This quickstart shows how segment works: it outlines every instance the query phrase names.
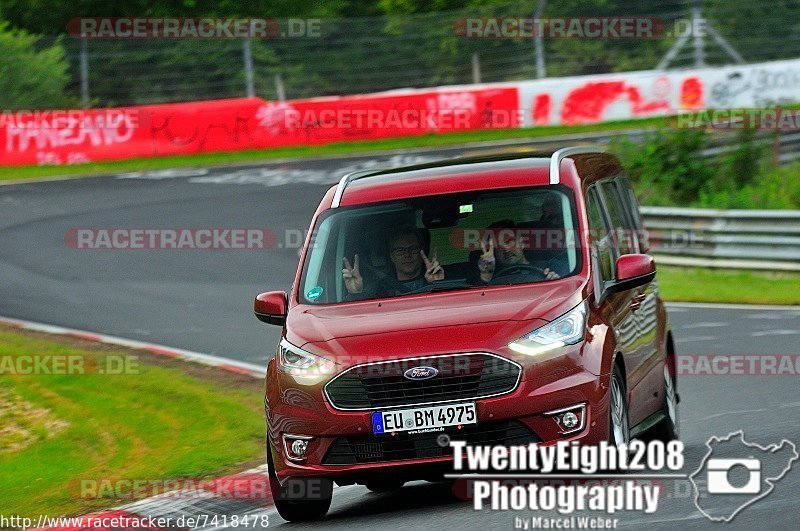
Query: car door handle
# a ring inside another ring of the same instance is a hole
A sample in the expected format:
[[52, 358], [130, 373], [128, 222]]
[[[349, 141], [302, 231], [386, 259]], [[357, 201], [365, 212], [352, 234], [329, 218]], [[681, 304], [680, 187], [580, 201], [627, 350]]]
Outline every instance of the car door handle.
[[642, 303], [646, 298], [646, 294], [642, 293], [633, 297], [631, 304], [630, 302], [630, 307], [632, 310], [636, 310], [640, 307]]

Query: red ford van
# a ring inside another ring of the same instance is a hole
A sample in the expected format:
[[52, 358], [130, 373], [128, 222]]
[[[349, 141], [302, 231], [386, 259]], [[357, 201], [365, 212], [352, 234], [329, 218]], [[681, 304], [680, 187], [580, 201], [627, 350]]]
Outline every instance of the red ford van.
[[545, 154], [459, 159], [395, 169], [350, 173], [326, 193], [313, 217], [291, 293], [269, 292], [258, 296], [253, 307], [259, 320], [283, 327], [282, 339], [268, 365], [266, 380], [267, 457], [276, 507], [287, 520], [319, 518], [328, 511], [334, 485], [362, 483], [372, 490], [398, 489], [408, 480], [441, 478], [451, 464], [450, 438], [473, 444], [513, 445], [573, 440], [590, 445], [604, 440], [623, 444], [645, 432], [666, 440], [677, 438], [677, 403], [674, 343], [634, 192], [618, 159], [593, 147], [572, 147]]

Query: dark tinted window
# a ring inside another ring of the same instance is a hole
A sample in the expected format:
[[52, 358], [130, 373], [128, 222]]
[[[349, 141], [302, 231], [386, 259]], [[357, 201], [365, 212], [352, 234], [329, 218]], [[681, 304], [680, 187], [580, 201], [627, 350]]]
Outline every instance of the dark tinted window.
[[604, 198], [617, 247], [620, 255], [625, 254], [629, 254], [637, 252], [635, 237], [635, 230], [629, 218], [626, 214], [616, 181], [606, 181], [600, 185], [602, 189]]
[[623, 195], [627, 201], [626, 204], [628, 211], [631, 215], [631, 219], [634, 226], [639, 244], [640, 252], [647, 252], [649, 246], [646, 229], [640, 213], [639, 204], [629, 179], [622, 177], [619, 181]]
[[590, 241], [593, 257], [596, 261], [596, 265], [599, 271], [595, 271], [595, 274], [599, 273], [603, 281], [613, 280], [614, 276], [614, 257], [612, 235], [602, 213], [602, 209], [597, 194], [597, 190], [594, 189], [590, 191], [587, 201], [587, 212], [589, 220], [590, 237]]

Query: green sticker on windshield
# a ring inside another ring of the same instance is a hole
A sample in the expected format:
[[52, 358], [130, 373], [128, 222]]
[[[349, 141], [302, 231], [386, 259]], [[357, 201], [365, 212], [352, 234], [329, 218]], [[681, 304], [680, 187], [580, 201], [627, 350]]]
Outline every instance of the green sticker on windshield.
[[307, 300], [311, 301], [315, 301], [317, 299], [321, 296], [323, 292], [323, 287], [317, 286], [312, 288], [307, 291], [306, 296]]

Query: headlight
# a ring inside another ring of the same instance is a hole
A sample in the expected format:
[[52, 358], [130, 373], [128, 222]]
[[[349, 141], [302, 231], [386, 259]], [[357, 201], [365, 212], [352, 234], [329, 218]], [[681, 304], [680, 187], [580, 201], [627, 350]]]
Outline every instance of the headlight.
[[535, 355], [578, 342], [584, 337], [586, 324], [587, 304], [584, 300], [571, 310], [553, 321], [512, 342], [508, 345], [511, 350], [525, 355]]
[[306, 351], [289, 343], [286, 339], [282, 339], [278, 347], [278, 366], [282, 372], [292, 375], [298, 383], [308, 384], [312, 384], [320, 381], [335, 371], [335, 366], [334, 362]]

